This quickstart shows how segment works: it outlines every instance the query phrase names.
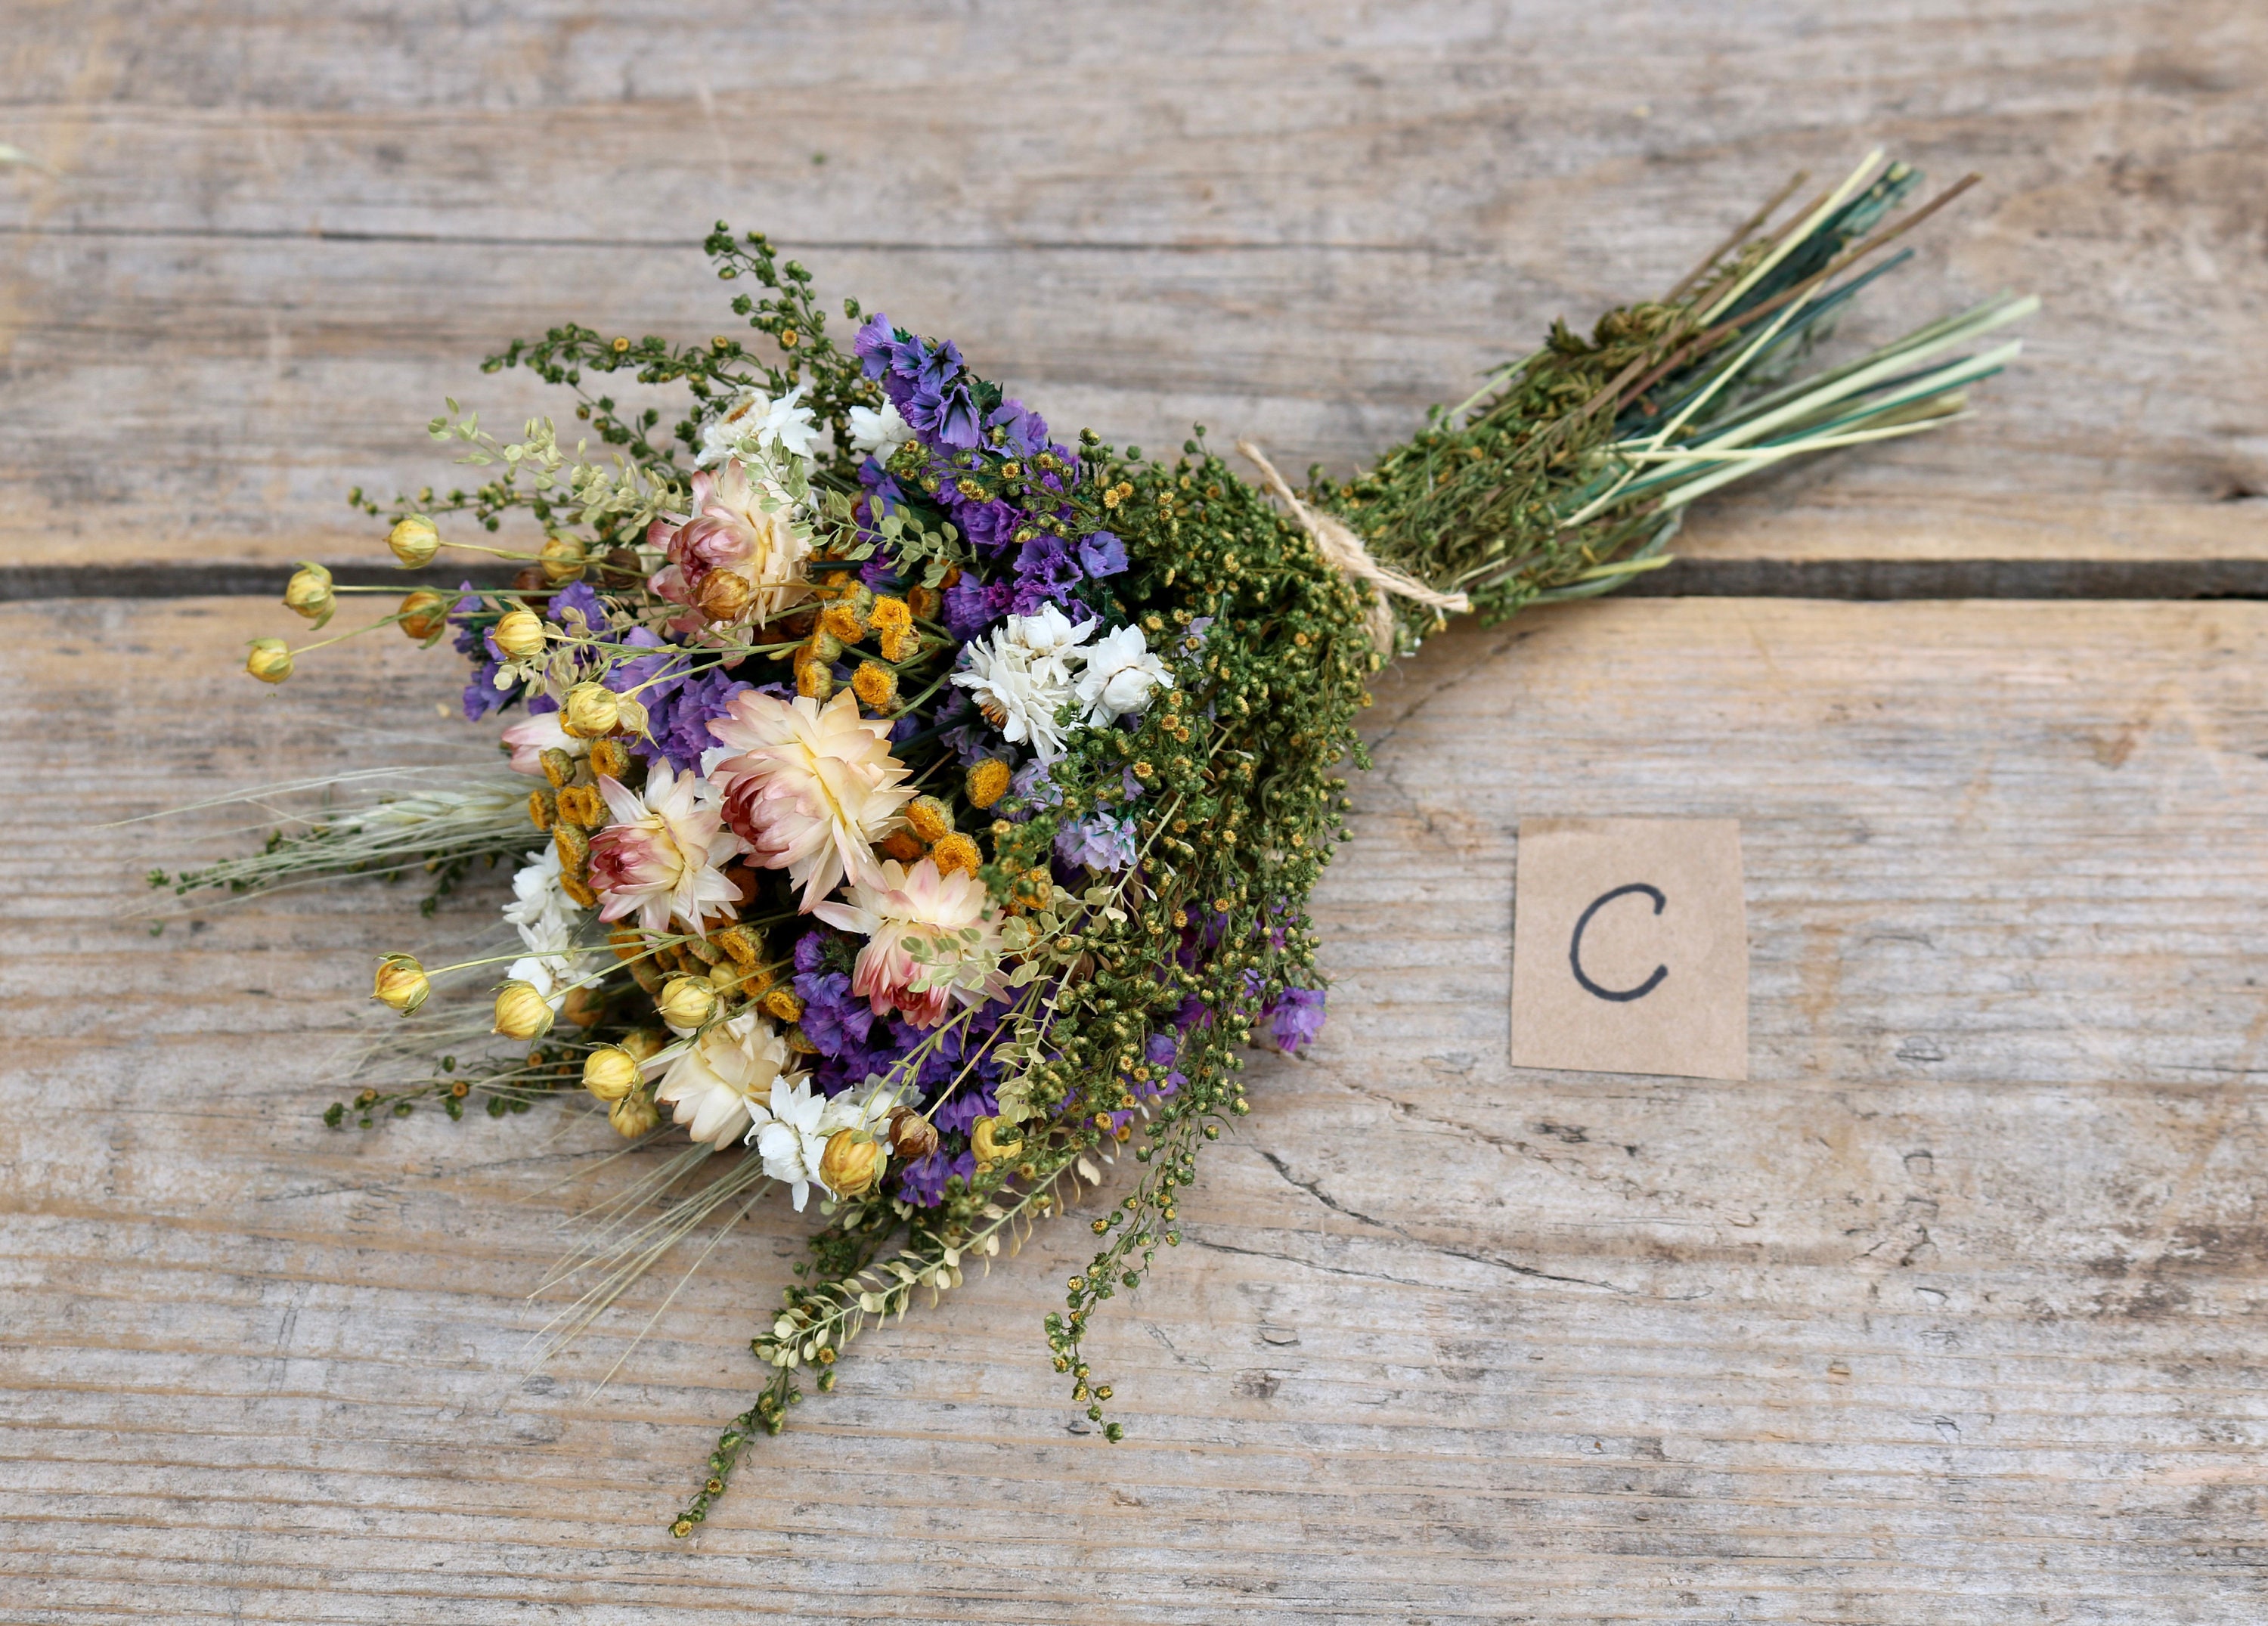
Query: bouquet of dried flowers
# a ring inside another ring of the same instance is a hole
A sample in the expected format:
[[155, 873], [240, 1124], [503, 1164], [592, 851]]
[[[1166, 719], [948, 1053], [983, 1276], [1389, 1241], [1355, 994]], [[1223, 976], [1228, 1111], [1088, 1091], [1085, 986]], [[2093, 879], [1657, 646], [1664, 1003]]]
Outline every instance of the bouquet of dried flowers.
[[[250, 857], [164, 881], [250, 889], [321, 877], [512, 865], [508, 947], [440, 968], [391, 953], [376, 968], [375, 997], [414, 1022], [375, 1049], [367, 1086], [329, 1122], [478, 1101], [499, 1115], [558, 1092], [596, 1100], [615, 1132], [657, 1152], [609, 1231], [562, 1269], [592, 1284], [563, 1319], [568, 1336], [694, 1226], [775, 1194], [821, 1217], [798, 1279], [752, 1337], [762, 1392], [725, 1432], [675, 1534], [700, 1522], [755, 1433], [779, 1429], [806, 1374], [824, 1391], [859, 1334], [1067, 1209], [1122, 1151], [1138, 1168], [1125, 1195], [1088, 1219], [1097, 1244], [1042, 1335], [1075, 1406], [1119, 1439], [1085, 1346], [1093, 1317], [1179, 1240], [1175, 1205], [1204, 1145], [1246, 1110], [1245, 1048], [1300, 1048], [1321, 1026], [1326, 994], [1305, 902], [1338, 841], [1368, 677], [1458, 610], [1488, 616], [1610, 590], [1659, 565], [1688, 503], [1789, 458], [1928, 430], [1962, 415], [1965, 387], [2007, 364], [2017, 343], [1975, 344], [2034, 306], [2002, 297], [1822, 371], [1802, 365], [1839, 309], [1904, 258], [1875, 253], [1953, 194], [1885, 226], [1919, 177], [1878, 158], [1774, 225], [1800, 178], [1659, 300], [1609, 311], [1587, 336], [1563, 325], [1353, 479], [1293, 487], [1248, 446], [1256, 485], [1197, 433], [1168, 459], [1054, 431], [958, 350], [845, 301], [849, 342], [835, 338], [804, 267], [720, 224], [705, 246], [754, 336], [681, 345], [563, 326], [490, 358], [571, 389], [606, 462], [539, 419], [506, 444], [454, 406], [430, 426], [481, 483], [379, 505], [397, 560], [421, 568], [446, 549], [509, 561], [510, 584], [411, 592], [378, 622], [463, 658], [467, 717], [504, 717], [497, 775], [326, 810]], [[346, 590], [312, 563], [291, 578], [284, 603], [321, 627]], [[620, 406], [608, 386], [622, 377], [686, 392], [681, 418]], [[261, 638], [247, 668], [273, 684], [307, 651]]]

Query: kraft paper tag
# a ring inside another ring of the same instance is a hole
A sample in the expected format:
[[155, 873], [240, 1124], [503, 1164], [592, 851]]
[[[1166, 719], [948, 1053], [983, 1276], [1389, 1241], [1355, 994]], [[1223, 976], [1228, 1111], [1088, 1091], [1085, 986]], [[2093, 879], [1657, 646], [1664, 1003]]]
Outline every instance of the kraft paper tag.
[[1517, 1066], [1745, 1080], [1748, 1074], [1748, 952], [1738, 820], [1543, 819], [1521, 822], [1517, 851], [1511, 1060]]

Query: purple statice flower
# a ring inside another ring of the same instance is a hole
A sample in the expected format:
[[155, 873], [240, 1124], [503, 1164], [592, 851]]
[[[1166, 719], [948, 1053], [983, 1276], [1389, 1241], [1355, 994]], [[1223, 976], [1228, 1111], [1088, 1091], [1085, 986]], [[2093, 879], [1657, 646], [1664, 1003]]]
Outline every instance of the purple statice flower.
[[828, 938], [827, 933], [814, 930], [805, 933], [799, 938], [793, 951], [793, 962], [798, 973], [810, 973], [819, 971], [824, 964]]
[[1135, 859], [1135, 830], [1132, 821], [1098, 813], [1067, 822], [1059, 828], [1055, 838], [1055, 854], [1065, 863], [1100, 872], [1123, 870]]
[[[858, 471], [858, 477], [861, 484], [872, 496], [872, 501], [880, 504], [880, 513], [885, 516], [904, 504], [905, 499], [902, 490], [876, 457], [870, 453], [862, 462]], [[865, 520], [876, 517], [870, 514], [860, 517]]]
[[650, 708], [682, 681], [686, 669], [684, 654], [678, 646], [667, 644], [648, 628], [633, 628], [620, 642], [626, 645], [655, 652], [620, 659], [608, 670], [602, 681], [607, 688], [618, 694], [637, 690], [639, 699]]
[[1009, 398], [993, 411], [987, 422], [995, 432], [993, 438], [1002, 453], [1012, 458], [1030, 458], [1049, 448], [1049, 428], [1040, 415], [1025, 407], [1021, 401]]
[[1019, 812], [1003, 815], [1016, 822], [1027, 821], [1038, 808], [1059, 806], [1062, 798], [1061, 790], [1050, 780], [1048, 763], [1035, 759], [1016, 770], [1011, 778], [1010, 798], [1020, 805]]
[[865, 585], [878, 592], [887, 591], [896, 584], [895, 564], [887, 554], [878, 549], [858, 570], [859, 579]]
[[1081, 540], [1078, 545], [1079, 560], [1087, 575], [1094, 578], [1101, 578], [1124, 571], [1128, 565], [1128, 558], [1123, 543], [1112, 533], [1099, 531]]
[[991, 1087], [988, 1085], [974, 1089], [964, 1087], [931, 1114], [932, 1122], [942, 1133], [966, 1134], [977, 1118], [993, 1115], [998, 1111], [998, 1104]]
[[1292, 1055], [1316, 1039], [1325, 1021], [1325, 991], [1294, 987], [1287, 989], [1279, 1000], [1262, 1014], [1268, 1021], [1278, 1048]]
[[1016, 531], [1025, 522], [1025, 513], [1012, 505], [997, 498], [978, 502], [954, 502], [947, 509], [956, 526], [974, 545], [994, 555], [1012, 543]]
[[501, 663], [491, 658], [478, 666], [463, 690], [462, 700], [463, 713], [468, 721], [475, 721], [508, 705], [518, 691], [499, 688], [495, 681]]
[[718, 745], [708, 725], [711, 720], [725, 715], [733, 698], [755, 688], [751, 683], [734, 678], [721, 666], [711, 666], [696, 676], [659, 686], [659, 699], [654, 688], [643, 692], [649, 708], [649, 727], [654, 754], [660, 754], [679, 773], [696, 770], [703, 754]]
[[973, 1179], [975, 1173], [975, 1158], [972, 1152], [948, 1154], [941, 1148], [904, 1166], [900, 1176], [899, 1195], [902, 1200], [917, 1207], [934, 1208], [944, 1202], [946, 1181], [957, 1175], [966, 1182]]
[[1043, 605], [1052, 602], [1062, 607], [1075, 621], [1089, 618], [1091, 614], [1071, 591], [1082, 582], [1082, 573], [1060, 539], [1043, 534], [1020, 546], [1014, 568], [1016, 579], [1011, 608], [1018, 614], [1035, 614]]
[[970, 380], [957, 347], [948, 342], [933, 346], [917, 337], [902, 334], [879, 313], [860, 328], [852, 343], [866, 377], [879, 380], [908, 423], [929, 443], [966, 451], [979, 447], [982, 428]]
[[941, 744], [954, 753], [961, 766], [968, 766], [983, 757], [1000, 754], [995, 735], [964, 689], [953, 688], [939, 704], [931, 719], [931, 726], [936, 729]]
[[792, 979], [796, 992], [806, 1003], [800, 1023], [803, 1031], [823, 1056], [839, 1059], [849, 1048], [865, 1044], [875, 1018], [867, 1002], [850, 995], [850, 977], [840, 972], [801, 972]]
[[591, 633], [602, 634], [609, 629], [611, 622], [596, 592], [586, 582], [576, 581], [554, 594], [549, 604], [547, 619], [571, 629], [578, 616]]
[[1006, 583], [988, 584], [971, 573], [964, 573], [944, 594], [944, 613], [947, 630], [964, 644], [979, 637], [1010, 613], [1015, 599], [1015, 589]]

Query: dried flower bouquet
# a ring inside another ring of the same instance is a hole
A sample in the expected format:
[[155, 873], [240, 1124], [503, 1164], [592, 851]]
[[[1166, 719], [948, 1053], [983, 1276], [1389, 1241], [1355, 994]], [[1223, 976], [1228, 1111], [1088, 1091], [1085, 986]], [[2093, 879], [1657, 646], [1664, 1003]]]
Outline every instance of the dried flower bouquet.
[[[767, 1380], [724, 1434], [675, 1534], [698, 1524], [755, 1432], [779, 1429], [806, 1372], [830, 1388], [838, 1356], [864, 1330], [1068, 1208], [1122, 1148], [1139, 1167], [1130, 1191], [1089, 1220], [1097, 1248], [1042, 1333], [1075, 1406], [1119, 1439], [1084, 1345], [1094, 1313], [1179, 1241], [1175, 1204], [1204, 1145], [1247, 1109], [1243, 1048], [1307, 1045], [1322, 1024], [1325, 984], [1304, 904], [1338, 840], [1367, 678], [1458, 609], [1489, 616], [1608, 591], [1658, 565], [1689, 502], [1800, 454], [1922, 432], [1962, 416], [1966, 386], [2007, 365], [2018, 344], [1977, 342], [2034, 308], [2004, 296], [1822, 372], [1801, 364], [1839, 308], [1906, 256], [1875, 253], [1953, 193], [1886, 227], [1919, 177], [1877, 158], [1773, 226], [1800, 178], [1659, 300], [1609, 312], [1587, 337], [1562, 326], [1354, 479], [1293, 489], [1255, 452], [1256, 486], [1197, 434], [1166, 460], [1051, 430], [959, 352], [845, 302], [853, 337], [838, 345], [802, 266], [720, 224], [706, 246], [755, 336], [679, 346], [564, 326], [490, 359], [568, 387], [608, 460], [565, 448], [548, 419], [506, 445], [454, 407], [430, 427], [482, 483], [394, 503], [390, 548], [412, 568], [450, 548], [517, 564], [510, 586], [412, 591], [377, 622], [465, 658], [467, 717], [501, 715], [507, 769], [458, 785], [328, 808], [252, 856], [163, 882], [251, 889], [325, 877], [513, 867], [509, 947], [437, 968], [394, 953], [377, 968], [375, 997], [413, 1021], [373, 1049], [366, 1088], [329, 1122], [481, 1101], [497, 1115], [579, 1089], [657, 1162], [560, 1275], [589, 1284], [559, 1326], [568, 1337], [693, 1227], [775, 1194], [820, 1214], [807, 1262], [751, 1343]], [[291, 578], [285, 605], [321, 627], [346, 590], [313, 564]], [[687, 392], [681, 420], [617, 405], [615, 376]], [[247, 668], [280, 683], [306, 650], [261, 638]]]

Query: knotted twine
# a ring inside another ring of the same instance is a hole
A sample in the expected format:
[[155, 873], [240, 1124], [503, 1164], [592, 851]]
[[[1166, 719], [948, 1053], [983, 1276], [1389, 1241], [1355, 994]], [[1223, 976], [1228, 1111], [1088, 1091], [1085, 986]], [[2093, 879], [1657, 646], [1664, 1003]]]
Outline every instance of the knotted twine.
[[1409, 575], [1374, 560], [1359, 536], [1338, 519], [1307, 506], [1268, 458], [1250, 440], [1238, 440], [1237, 450], [1260, 470], [1268, 486], [1309, 536], [1324, 561], [1346, 577], [1369, 585], [1371, 600], [1363, 622], [1381, 663], [1395, 654], [1395, 625], [1388, 594], [1442, 612], [1466, 613], [1472, 607], [1465, 592], [1443, 592]]

